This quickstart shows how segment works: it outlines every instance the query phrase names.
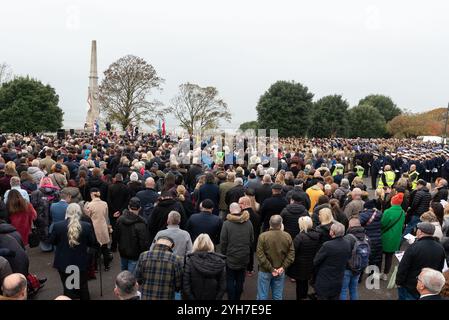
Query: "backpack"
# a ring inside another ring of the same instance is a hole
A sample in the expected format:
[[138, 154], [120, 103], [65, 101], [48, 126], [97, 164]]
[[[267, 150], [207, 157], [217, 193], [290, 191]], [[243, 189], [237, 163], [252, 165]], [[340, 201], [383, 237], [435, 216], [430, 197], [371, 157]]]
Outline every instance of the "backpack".
[[[339, 200], [339, 205], [341, 209], [343, 209], [348, 199], [348, 196], [349, 192], [344, 192], [340, 197], [338, 200]], [[342, 189], [339, 190], [343, 191]]]
[[350, 269], [354, 272], [360, 272], [364, 269], [369, 265], [370, 247], [367, 236], [362, 240], [360, 240], [352, 234], [347, 234], [355, 239], [355, 242], [352, 251], [351, 257], [348, 261], [348, 265]]
[[142, 218], [144, 219], [146, 224], [148, 225], [151, 216], [155, 208], [154, 203], [148, 203], [142, 208], [141, 213]]

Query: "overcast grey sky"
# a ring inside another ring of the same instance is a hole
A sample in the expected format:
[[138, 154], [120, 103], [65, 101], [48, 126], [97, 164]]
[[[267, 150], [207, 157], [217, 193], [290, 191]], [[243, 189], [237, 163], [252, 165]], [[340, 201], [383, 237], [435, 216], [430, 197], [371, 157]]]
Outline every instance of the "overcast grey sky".
[[[216, 86], [231, 109], [234, 121], [227, 127], [237, 126], [242, 122], [256, 119], [255, 107], [259, 97], [276, 80], [294, 80], [305, 84], [315, 95], [315, 99], [330, 94], [342, 94], [353, 107], [365, 94], [376, 93], [390, 95], [399, 107], [420, 111], [447, 105], [449, 98], [449, 1], [440, 0], [422, 1], [391, 1], [333, 0], [311, 1], [176, 0], [158, 1], [43, 0], [33, 1], [14, 0], [2, 3], [0, 19], [0, 62], [7, 62], [16, 74], [30, 75], [52, 85], [60, 96], [60, 105], [65, 113], [64, 120], [66, 128], [83, 127], [87, 110], [87, 94], [91, 40], [97, 39], [99, 75], [115, 60], [126, 54], [141, 56], [154, 66], [160, 76], [166, 79], [163, 92], [156, 96], [166, 104], [176, 94], [178, 84], [189, 81], [204, 86]], [[166, 123], [168, 128], [176, 127], [176, 122], [169, 118]]]

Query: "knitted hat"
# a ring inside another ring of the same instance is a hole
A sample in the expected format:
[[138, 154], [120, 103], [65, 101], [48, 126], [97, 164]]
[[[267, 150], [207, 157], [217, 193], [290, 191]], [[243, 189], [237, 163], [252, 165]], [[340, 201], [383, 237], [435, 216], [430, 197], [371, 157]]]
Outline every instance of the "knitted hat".
[[403, 201], [404, 195], [403, 193], [398, 193], [398, 194], [392, 197], [391, 200], [391, 204], [394, 205], [401, 205]]

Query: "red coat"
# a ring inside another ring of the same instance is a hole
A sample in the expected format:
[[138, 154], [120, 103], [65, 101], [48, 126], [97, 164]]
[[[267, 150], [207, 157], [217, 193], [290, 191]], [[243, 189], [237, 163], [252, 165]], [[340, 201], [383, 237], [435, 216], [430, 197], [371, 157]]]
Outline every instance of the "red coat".
[[22, 212], [17, 212], [13, 214], [9, 217], [11, 223], [17, 230], [21, 236], [25, 246], [28, 245], [28, 239], [31, 232], [32, 222], [37, 218], [37, 214], [35, 210], [31, 204], [28, 204], [27, 210]]

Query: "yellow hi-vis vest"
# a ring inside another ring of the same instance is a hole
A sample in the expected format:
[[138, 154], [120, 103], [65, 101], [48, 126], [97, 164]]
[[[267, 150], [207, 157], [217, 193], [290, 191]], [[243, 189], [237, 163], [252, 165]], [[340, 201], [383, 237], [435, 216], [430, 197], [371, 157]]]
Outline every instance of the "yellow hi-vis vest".
[[362, 166], [358, 165], [356, 166], [355, 167], [357, 176], [361, 178], [363, 178], [364, 170], [364, 168]]
[[[384, 174], [385, 174], [385, 178], [387, 185], [387, 186], [391, 187], [394, 184], [395, 180], [395, 173], [392, 171], [385, 171]], [[384, 186], [382, 179], [382, 174], [379, 179], [378, 187], [380, 188]]]
[[412, 171], [414, 172], [409, 173], [409, 178], [411, 182], [411, 186], [412, 190], [415, 190], [416, 188], [419, 175], [420, 174], [416, 171]]
[[341, 164], [336, 164], [334, 170], [332, 174], [332, 176], [341, 175], [345, 174], [344, 173], [344, 166]]

